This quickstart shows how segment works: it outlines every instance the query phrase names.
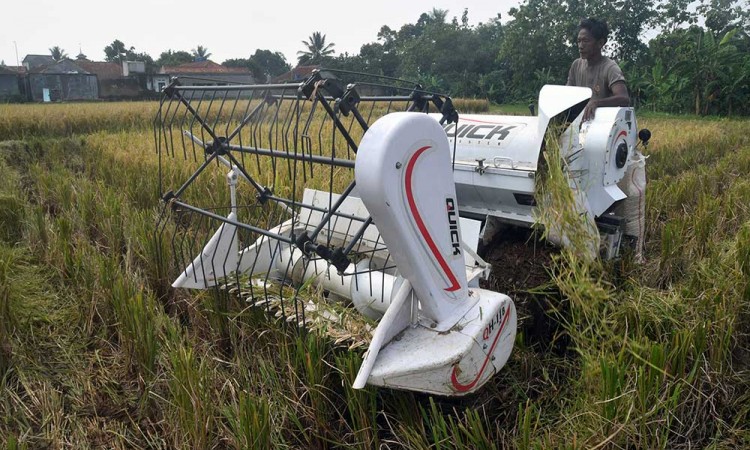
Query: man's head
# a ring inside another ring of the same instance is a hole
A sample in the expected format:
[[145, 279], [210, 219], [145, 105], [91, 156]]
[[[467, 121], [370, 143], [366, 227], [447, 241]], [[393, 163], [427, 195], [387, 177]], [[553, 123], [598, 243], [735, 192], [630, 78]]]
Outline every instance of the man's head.
[[581, 58], [595, 61], [601, 57], [601, 50], [606, 42], [609, 31], [606, 21], [589, 18], [581, 21], [577, 38], [578, 47]]

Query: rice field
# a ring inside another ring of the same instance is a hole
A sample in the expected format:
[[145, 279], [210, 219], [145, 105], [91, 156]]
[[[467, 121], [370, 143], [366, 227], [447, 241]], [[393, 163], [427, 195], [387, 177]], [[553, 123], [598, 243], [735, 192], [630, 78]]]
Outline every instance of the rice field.
[[[546, 306], [542, 312], [552, 327], [551, 339], [541, 339], [521, 323], [511, 360], [477, 395], [457, 400], [373, 388], [357, 391], [350, 389], [364, 350], [350, 351], [315, 333], [301, 333], [229, 296], [172, 290], [173, 272], [158, 263], [158, 255], [170, 251], [153, 236], [159, 212], [157, 166], [152, 125], [158, 103], [0, 105], [0, 446], [7, 448], [290, 448], [523, 449], [750, 448], [750, 177], [750, 120], [643, 114], [638, 121], [654, 135], [647, 151], [647, 220], [644, 264], [627, 259], [607, 264], [583, 260], [573, 251], [560, 251], [548, 264], [549, 281], [525, 293]], [[557, 181], [551, 171], [546, 187], [554, 191]]]

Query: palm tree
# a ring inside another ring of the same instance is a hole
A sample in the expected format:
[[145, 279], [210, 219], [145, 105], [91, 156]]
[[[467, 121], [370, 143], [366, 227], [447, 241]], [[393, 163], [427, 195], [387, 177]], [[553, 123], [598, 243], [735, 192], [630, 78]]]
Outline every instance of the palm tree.
[[431, 12], [429, 14], [430, 20], [431, 18], [432, 23], [445, 23], [447, 16], [449, 11], [444, 9], [434, 8], [433, 8]]
[[68, 56], [63, 49], [62, 50], [59, 46], [55, 46], [49, 49], [51, 55], [55, 61], [60, 61]]
[[213, 54], [209, 52], [207, 48], [200, 45], [199, 45], [194, 49], [192, 51], [193, 56], [196, 62], [197, 61], [204, 61], [208, 59], [208, 58]]
[[334, 51], [333, 46], [336, 44], [332, 43], [326, 44], [325, 40], [326, 36], [321, 33], [316, 31], [309, 37], [307, 41], [302, 41], [307, 50], [297, 51], [298, 61], [301, 64], [305, 63], [310, 64], [319, 63], [322, 58], [326, 56], [331, 55]]

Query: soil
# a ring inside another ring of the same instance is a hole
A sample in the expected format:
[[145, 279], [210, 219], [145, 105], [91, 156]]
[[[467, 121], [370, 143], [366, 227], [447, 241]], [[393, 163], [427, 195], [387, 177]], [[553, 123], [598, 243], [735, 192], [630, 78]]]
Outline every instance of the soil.
[[480, 250], [480, 255], [493, 266], [490, 277], [481, 283], [481, 287], [508, 295], [512, 298], [517, 310], [519, 332], [523, 333], [528, 345], [541, 347], [540, 350], [551, 350], [557, 353], [565, 353], [568, 343], [558, 319], [560, 313], [564, 314], [565, 308], [564, 302], [551, 279], [552, 257], [559, 250], [541, 238], [538, 232], [531, 229], [509, 227], [498, 232], [489, 244]]
[[550, 282], [549, 269], [551, 265], [551, 258], [556, 249], [538, 236], [534, 230], [515, 227], [500, 231], [483, 251], [485, 260], [492, 264], [492, 271], [489, 279], [485, 281], [482, 287], [495, 291], [501, 292], [515, 298], [529, 296], [528, 291]]

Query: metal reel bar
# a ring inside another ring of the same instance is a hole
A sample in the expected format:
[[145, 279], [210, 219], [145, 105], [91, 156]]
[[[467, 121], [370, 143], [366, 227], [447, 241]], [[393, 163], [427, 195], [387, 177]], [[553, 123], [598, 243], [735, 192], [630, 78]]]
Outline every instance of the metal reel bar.
[[[229, 168], [238, 170], [255, 191], [256, 201], [262, 204], [269, 200], [293, 207], [299, 205], [297, 178], [301, 173], [303, 183], [316, 176], [314, 167], [329, 166], [327, 191], [334, 192], [334, 179], [351, 178], [333, 174], [332, 168], [340, 167], [352, 169], [357, 148], [356, 141], [368, 127], [368, 122], [394, 109], [429, 111], [429, 104], [444, 112], [445, 121], [455, 115], [449, 98], [418, 89], [364, 82], [363, 86], [376, 95], [360, 96], [356, 83], [351, 83], [344, 89], [341, 82], [331, 71], [317, 70], [301, 84], [288, 84], [206, 86], [184, 85], [177, 78], [165, 89], [156, 123], [157, 150], [160, 156], [160, 172], [162, 172], [162, 154], [176, 156], [181, 146], [183, 159], [202, 162], [178, 189], [165, 191], [164, 184], [160, 182], [161, 196], [166, 201], [177, 199], [200, 178], [203, 171], [216, 159]], [[266, 230], [260, 233], [272, 238], [292, 241], [307, 254], [317, 254], [333, 263], [342, 271], [348, 263], [348, 254], [354, 247], [354, 243], [338, 249], [330, 249], [326, 243], [315, 244], [321, 231], [332, 218], [340, 204], [354, 189], [353, 179], [345, 188], [337, 203], [330, 203], [329, 209], [313, 232], [283, 237]], [[278, 169], [286, 161], [286, 178], [291, 179], [293, 195], [285, 197], [274, 194]], [[271, 187], [265, 186], [257, 179], [268, 170], [262, 170], [262, 160], [269, 160], [272, 171]], [[196, 212], [206, 210], [188, 201], [172, 205], [191, 205]], [[346, 145], [346, 151], [338, 150], [342, 138]], [[318, 114], [318, 104], [326, 114]], [[361, 235], [365, 230], [361, 229], [353, 235]], [[253, 162], [256, 170], [247, 169]], [[352, 116], [347, 125], [347, 116]]]

